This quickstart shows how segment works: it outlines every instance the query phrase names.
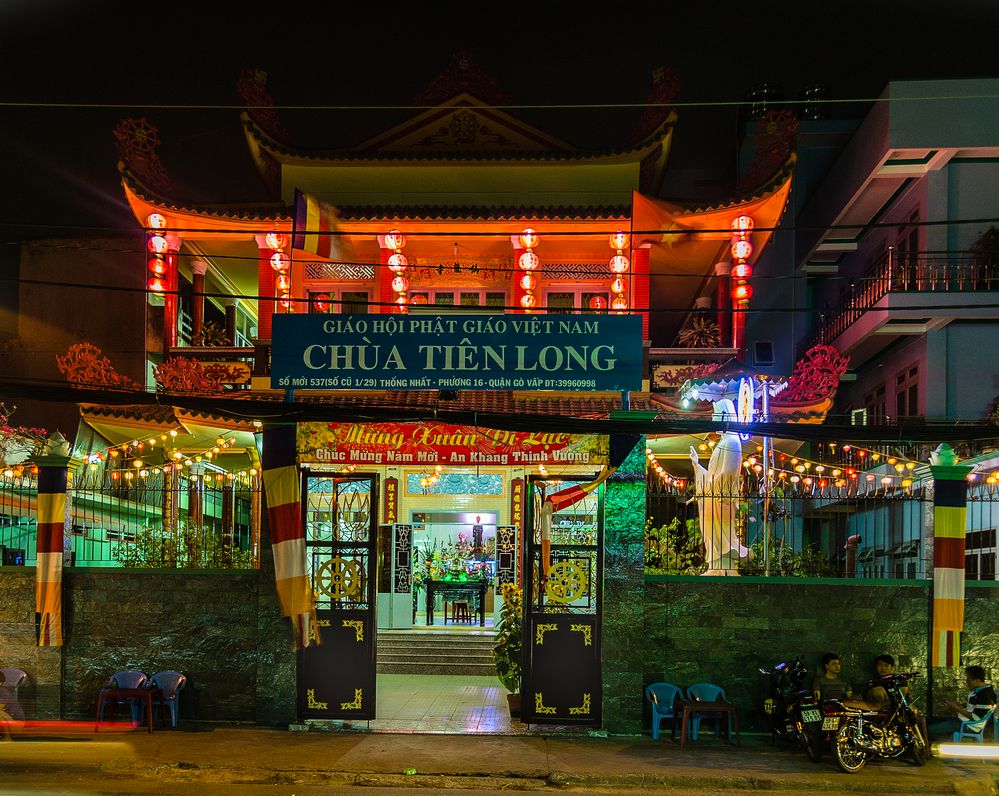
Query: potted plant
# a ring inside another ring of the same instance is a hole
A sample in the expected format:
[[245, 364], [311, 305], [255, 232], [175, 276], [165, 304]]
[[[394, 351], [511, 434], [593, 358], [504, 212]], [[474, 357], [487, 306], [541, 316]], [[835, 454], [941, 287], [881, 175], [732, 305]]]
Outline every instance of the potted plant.
[[515, 584], [507, 583], [502, 586], [501, 594], [503, 601], [497, 635], [497, 641], [493, 650], [493, 656], [498, 678], [509, 693], [507, 697], [511, 715], [516, 718], [520, 716], [520, 693], [522, 670], [523, 628], [523, 590]]

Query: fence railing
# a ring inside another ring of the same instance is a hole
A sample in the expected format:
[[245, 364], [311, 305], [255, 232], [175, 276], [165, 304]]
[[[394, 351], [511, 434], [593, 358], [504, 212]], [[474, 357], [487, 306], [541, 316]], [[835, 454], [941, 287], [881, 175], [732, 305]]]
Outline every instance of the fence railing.
[[[919, 484], [906, 488], [863, 479], [837, 481], [805, 478], [772, 487], [769, 493], [759, 489], [699, 492], [691, 486], [650, 480], [647, 493], [649, 520], [646, 530], [646, 572], [669, 574], [700, 574], [728, 570], [725, 574], [924, 579], [931, 570], [925, 538], [931, 532], [932, 500]], [[999, 498], [995, 499], [999, 518]]]
[[[247, 473], [231, 474], [218, 472], [132, 471], [105, 466], [92, 471], [86, 466], [70, 476], [65, 523], [65, 564], [78, 566], [148, 568], [253, 568], [259, 565], [261, 490], [260, 475]], [[0, 475], [0, 547], [23, 552], [23, 564], [36, 564], [37, 513], [37, 482], [30, 476], [10, 477]]]
[[890, 292], [967, 292], [999, 290], [999, 262], [978, 258], [963, 252], [907, 252], [900, 254], [890, 246], [883, 256], [860, 278], [844, 289], [832, 306], [823, 313], [814, 332], [799, 345], [798, 357], [817, 344], [831, 344], [865, 313]]

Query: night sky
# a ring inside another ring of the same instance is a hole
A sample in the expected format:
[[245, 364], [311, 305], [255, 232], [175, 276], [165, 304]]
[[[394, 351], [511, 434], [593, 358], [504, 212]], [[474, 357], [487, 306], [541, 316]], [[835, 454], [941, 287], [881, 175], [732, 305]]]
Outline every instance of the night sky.
[[[805, 86], [823, 84], [830, 99], [871, 99], [892, 79], [997, 76], [995, 37], [999, 27], [999, 2], [688, 3], [526, 4], [437, 3], [411, 4], [389, 13], [369, 3], [353, 9], [345, 2], [252, 5], [203, 2], [148, 3], [53, 0], [5, 0], [0, 6], [0, 100], [9, 103], [111, 103], [146, 107], [102, 109], [3, 108], [4, 183], [0, 225], [4, 239], [132, 228], [117, 177], [113, 127], [124, 116], [144, 116], [160, 130], [162, 162], [193, 199], [250, 202], [264, 197], [239, 128], [239, 110], [156, 109], [155, 104], [241, 105], [234, 83], [243, 67], [261, 67], [269, 73], [269, 90], [277, 105], [408, 105], [447, 65], [456, 51], [467, 49], [516, 103], [568, 105], [644, 102], [654, 67], [672, 66], [680, 77], [680, 102], [736, 102], [752, 87], [766, 82], [794, 100]], [[704, 190], [723, 189], [731, 178], [738, 130], [736, 107], [681, 108], [670, 166], [703, 172]], [[406, 110], [281, 111], [282, 121], [300, 143], [347, 147], [404, 119]], [[622, 142], [633, 132], [639, 109], [514, 110], [510, 112], [580, 147]], [[832, 116], [858, 115], [870, 105], [862, 102], [833, 106]]]

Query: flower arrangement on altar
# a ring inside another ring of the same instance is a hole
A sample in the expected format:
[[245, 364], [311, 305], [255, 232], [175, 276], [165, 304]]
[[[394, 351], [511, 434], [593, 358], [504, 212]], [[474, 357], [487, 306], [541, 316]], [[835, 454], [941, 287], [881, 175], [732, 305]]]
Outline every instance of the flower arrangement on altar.
[[464, 534], [459, 534], [456, 542], [439, 544], [436, 539], [430, 549], [422, 550], [417, 546], [414, 550], [414, 561], [411, 582], [415, 593], [427, 580], [436, 580], [464, 582], [478, 580], [489, 580], [493, 575], [489, 562], [476, 560], [478, 549], [473, 547]]

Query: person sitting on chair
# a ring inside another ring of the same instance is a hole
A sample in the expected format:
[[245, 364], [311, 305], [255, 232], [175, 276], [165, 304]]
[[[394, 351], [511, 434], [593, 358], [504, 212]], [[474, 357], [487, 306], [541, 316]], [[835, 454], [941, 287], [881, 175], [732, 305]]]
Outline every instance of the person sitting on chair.
[[4, 673], [0, 670], [0, 729], [2, 733], [0, 740], [11, 741], [11, 728], [15, 727], [24, 722], [24, 713], [19, 703], [13, 687], [7, 686]]

